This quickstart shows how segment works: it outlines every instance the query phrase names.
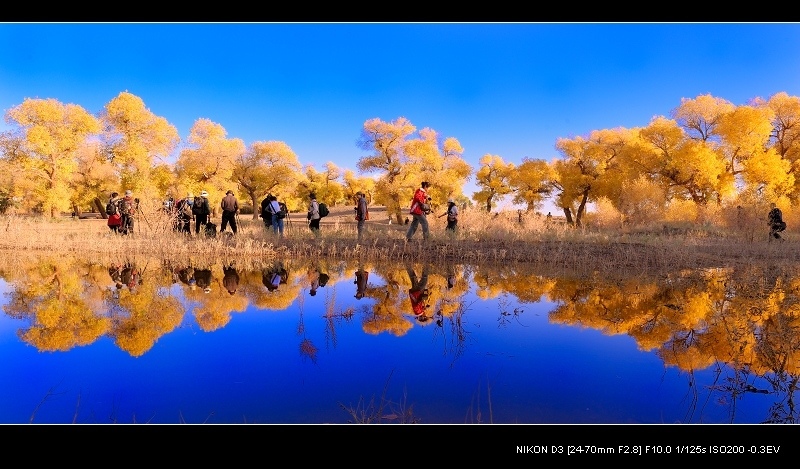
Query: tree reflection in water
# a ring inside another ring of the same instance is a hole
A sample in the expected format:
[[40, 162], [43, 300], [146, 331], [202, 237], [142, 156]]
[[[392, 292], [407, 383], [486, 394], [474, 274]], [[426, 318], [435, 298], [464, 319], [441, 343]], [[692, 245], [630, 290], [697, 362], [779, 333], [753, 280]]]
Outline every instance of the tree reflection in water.
[[[503, 329], [509, 328], [507, 340], [516, 340], [520, 329], [531, 328], [534, 305], [548, 305], [547, 324], [631, 338], [640, 352], [657, 355], [665, 369], [676, 368], [688, 383], [683, 423], [705, 423], [710, 409], [726, 408], [725, 420], [711, 417], [712, 421], [739, 422], [739, 408], [752, 396], [767, 395], [771, 402], [765, 415], [744, 417], [746, 423], [797, 423], [794, 395], [798, 383], [800, 284], [798, 273], [751, 266], [746, 268], [683, 271], [657, 278], [599, 274], [591, 278], [575, 277], [563, 272], [543, 273], [531, 265], [389, 264], [364, 260], [354, 262], [287, 259], [270, 263], [236, 266], [232, 263], [169, 265], [153, 259], [115, 260], [102, 264], [73, 258], [5, 256], [0, 274], [9, 287], [3, 309], [7, 321], [12, 321], [20, 340], [42, 352], [65, 352], [94, 345], [106, 338], [131, 357], [146, 357], [158, 341], [185, 327], [197, 326], [203, 333], [218, 333], [231, 326], [234, 316], [287, 311], [298, 314], [295, 331], [299, 339], [299, 355], [319, 367], [320, 351], [308, 329], [309, 314], [323, 322], [324, 350], [348, 349], [355, 325], [369, 336], [402, 338], [426, 329], [453, 370], [471, 348], [480, 346], [474, 335], [491, 324], [477, 320], [491, 302], [496, 310], [496, 336], [503, 340]], [[424, 309], [414, 309], [414, 292], [424, 291]], [[706, 383], [697, 382], [700, 371], [714, 377]], [[366, 357], [367, 364], [378, 357]]]

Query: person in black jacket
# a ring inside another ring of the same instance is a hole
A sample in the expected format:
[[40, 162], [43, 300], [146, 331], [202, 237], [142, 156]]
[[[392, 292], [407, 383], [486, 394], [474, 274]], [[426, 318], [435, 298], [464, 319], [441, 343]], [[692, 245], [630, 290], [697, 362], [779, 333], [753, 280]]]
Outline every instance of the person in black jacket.
[[769, 236], [769, 240], [775, 239], [782, 240], [782, 238], [779, 233], [785, 230], [787, 225], [782, 218], [782, 214], [781, 210], [780, 210], [773, 201], [770, 206], [771, 209], [768, 215], [768, 222], [770, 229]]
[[205, 190], [201, 192], [200, 197], [195, 198], [192, 208], [192, 212], [195, 218], [195, 234], [199, 235], [201, 228], [205, 228], [210, 214], [210, 208], [208, 200], [208, 194]]
[[272, 198], [272, 194], [270, 193], [262, 200], [260, 205], [261, 209], [260, 216], [262, 217], [265, 228], [270, 229], [272, 226], [272, 215], [268, 208]]

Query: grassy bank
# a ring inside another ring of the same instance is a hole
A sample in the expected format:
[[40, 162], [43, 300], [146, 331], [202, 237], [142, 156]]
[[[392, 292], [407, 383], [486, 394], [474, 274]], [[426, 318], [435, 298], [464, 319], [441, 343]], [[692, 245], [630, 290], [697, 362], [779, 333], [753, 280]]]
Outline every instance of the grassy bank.
[[321, 224], [321, 236], [316, 239], [308, 228], [304, 214], [292, 214], [287, 220], [283, 239], [266, 229], [260, 219], [252, 219], [252, 215], [240, 216], [238, 234], [223, 233], [212, 239], [194, 235], [188, 236], [172, 231], [169, 218], [157, 210], [137, 218], [133, 236], [122, 236], [111, 233], [103, 219], [66, 217], [57, 219], [19, 216], [0, 217], [0, 249], [10, 255], [16, 252], [61, 252], [93, 257], [116, 259], [138, 255], [155, 256], [167, 261], [191, 259], [238, 260], [266, 260], [288, 257], [324, 257], [338, 259], [366, 258], [386, 261], [421, 260], [447, 260], [465, 263], [496, 263], [519, 262], [532, 263], [545, 268], [569, 269], [590, 273], [598, 272], [653, 273], [684, 268], [722, 267], [766, 263], [778, 266], [795, 266], [800, 258], [792, 233], [785, 234], [785, 242], [768, 242], [766, 232], [761, 236], [711, 228], [660, 226], [634, 230], [596, 230], [571, 227], [532, 215], [504, 214], [499, 216], [478, 211], [464, 210], [459, 221], [459, 229], [455, 236], [448, 236], [444, 219], [429, 214], [431, 232], [429, 240], [423, 242], [420, 228], [410, 243], [404, 242], [407, 226], [390, 223], [386, 211], [379, 207], [371, 208], [371, 216], [362, 244], [357, 242], [356, 224], [350, 207], [334, 207]]

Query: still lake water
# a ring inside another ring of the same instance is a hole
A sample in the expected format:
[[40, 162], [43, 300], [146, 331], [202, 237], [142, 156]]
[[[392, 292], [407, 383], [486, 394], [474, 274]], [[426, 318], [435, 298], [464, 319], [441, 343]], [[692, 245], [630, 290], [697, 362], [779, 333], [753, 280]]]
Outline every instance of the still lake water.
[[[0, 423], [78, 424], [135, 423], [243, 424], [402, 423], [447, 424], [723, 424], [796, 423], [793, 405], [798, 355], [796, 278], [766, 278], [760, 273], [715, 269], [657, 277], [571, 278], [565, 274], [545, 274], [528, 265], [394, 264], [291, 260], [231, 270], [220, 264], [191, 268], [142, 259], [100, 264], [59, 256], [7, 260], [0, 268], [0, 403]], [[418, 298], [424, 308], [415, 311], [412, 300]]]

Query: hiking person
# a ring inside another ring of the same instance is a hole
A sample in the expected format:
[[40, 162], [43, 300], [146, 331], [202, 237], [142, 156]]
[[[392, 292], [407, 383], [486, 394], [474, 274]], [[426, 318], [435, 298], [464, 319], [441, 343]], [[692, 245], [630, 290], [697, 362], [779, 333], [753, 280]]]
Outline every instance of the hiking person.
[[768, 223], [770, 227], [769, 236], [769, 242], [774, 238], [775, 239], [784, 240], [779, 233], [785, 230], [787, 225], [783, 220], [781, 211], [774, 202], [770, 204], [770, 210], [768, 214]]
[[411, 283], [411, 287], [408, 291], [413, 313], [422, 323], [428, 319], [425, 314], [425, 310], [428, 306], [426, 302], [429, 296], [429, 291], [427, 287], [429, 272], [429, 268], [427, 263], [424, 263], [421, 278], [417, 278], [415, 271], [410, 264], [405, 265]]
[[209, 194], [204, 189], [201, 193], [199, 198], [195, 198], [192, 208], [192, 213], [195, 219], [195, 234], [199, 236], [201, 227], [205, 228], [205, 225], [209, 222], [210, 206], [207, 198]]
[[221, 201], [222, 216], [221, 217], [221, 232], [225, 232], [227, 224], [229, 223], [234, 236], [237, 232], [236, 216], [239, 210], [238, 202], [232, 190], [228, 190], [225, 197]]
[[358, 242], [361, 243], [365, 225], [365, 221], [369, 219], [368, 205], [366, 200], [365, 195], [362, 191], [357, 191], [356, 196], [355, 219], [357, 220], [357, 224]]
[[457, 225], [458, 213], [458, 209], [453, 199], [448, 199], [448, 205], [447, 209], [444, 214], [439, 215], [439, 219], [443, 216], [447, 216], [447, 223], [446, 230], [452, 237], [455, 233]]
[[262, 200], [260, 206], [261, 208], [260, 215], [263, 221], [265, 228], [268, 229], [272, 226], [272, 216], [269, 210], [269, 205], [271, 201], [272, 194], [270, 193]]
[[270, 213], [272, 221], [272, 228], [274, 234], [279, 234], [282, 239], [284, 236], [284, 222], [281, 216], [281, 205], [278, 201], [276, 196], [271, 196], [271, 199], [268, 205], [268, 212]]
[[190, 234], [191, 232], [191, 222], [193, 218], [192, 208], [194, 201], [194, 195], [190, 191], [185, 198], [178, 201], [175, 206], [177, 213], [177, 230], [183, 233]]
[[138, 205], [132, 195], [132, 190], [126, 190], [125, 195], [119, 202], [119, 210], [121, 217], [121, 224], [118, 230], [124, 235], [133, 234], [134, 224], [134, 220], [138, 207]]
[[106, 209], [106, 213], [108, 216], [107, 224], [110, 230], [114, 233], [119, 233], [119, 229], [122, 222], [121, 215], [119, 209], [119, 203], [118, 192], [112, 192], [111, 196], [107, 204]]
[[319, 210], [319, 205], [316, 199], [316, 195], [313, 191], [310, 195], [310, 202], [308, 212], [309, 228], [317, 239], [320, 235], [320, 226], [321, 216]]
[[418, 226], [422, 226], [423, 239], [427, 240], [429, 236], [429, 227], [427, 219], [427, 214], [430, 210], [429, 206], [430, 198], [427, 193], [429, 182], [423, 181], [418, 189], [415, 191], [409, 211], [413, 218], [406, 234], [406, 241], [410, 242], [416, 231]]

